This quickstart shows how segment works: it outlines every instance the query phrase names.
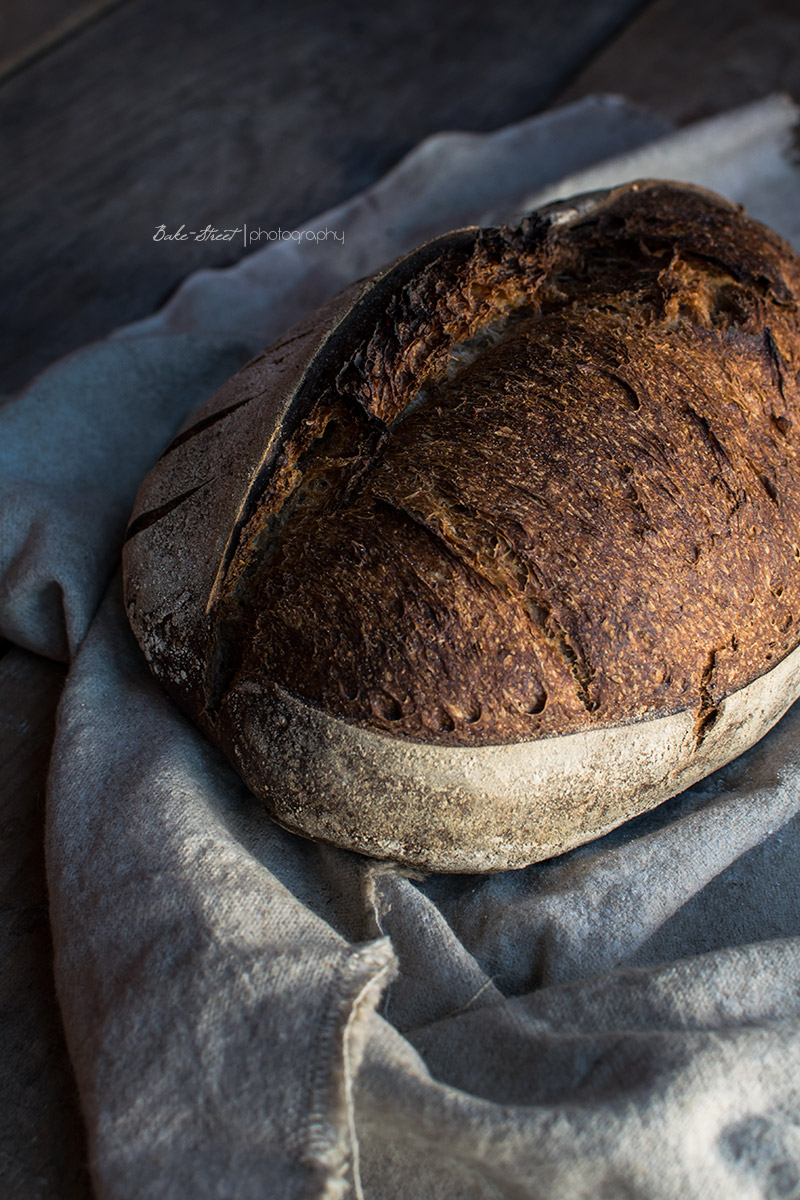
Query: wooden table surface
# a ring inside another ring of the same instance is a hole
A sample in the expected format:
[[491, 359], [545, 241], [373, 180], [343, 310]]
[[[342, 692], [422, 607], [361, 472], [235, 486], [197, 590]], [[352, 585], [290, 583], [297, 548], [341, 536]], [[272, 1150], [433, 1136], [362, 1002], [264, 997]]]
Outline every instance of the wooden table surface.
[[[0, 393], [14, 391], [59, 356], [157, 308], [192, 269], [232, 263], [242, 250], [227, 243], [164, 245], [151, 240], [156, 225], [256, 223], [293, 227], [375, 180], [423, 136], [441, 129], [487, 130], [593, 92], [618, 92], [681, 124], [784, 89], [800, 99], [800, 0], [651, 0], [511, 0], [495, 5], [466, 0], [442, 13], [425, 0], [408, 0], [400, 7], [298, 0], [286, 7], [254, 0], [172, 0], [6, 0], [0, 12], [0, 124], [4, 183], [0, 205]], [[45, 780], [55, 709], [66, 670], [0, 640], [0, 874], [4, 922], [0, 939], [0, 1194], [8, 1200], [90, 1197], [85, 1141], [52, 982], [42, 842]]]

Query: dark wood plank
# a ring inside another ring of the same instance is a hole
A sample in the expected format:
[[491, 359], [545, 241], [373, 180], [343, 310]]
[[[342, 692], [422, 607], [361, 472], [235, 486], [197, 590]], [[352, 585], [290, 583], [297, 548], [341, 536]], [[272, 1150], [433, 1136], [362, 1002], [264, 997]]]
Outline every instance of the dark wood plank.
[[361, 0], [335, 6], [322, 0], [297, 0], [288, 6], [252, 0], [173, 0], [131, 0], [0, 86], [0, 131], [7, 161], [0, 218], [3, 253], [0, 268], [0, 392], [16, 388], [45, 363], [119, 325], [156, 308], [186, 274], [198, 267], [228, 263], [242, 250], [225, 243], [153, 243], [156, 225], [292, 227], [372, 182], [423, 136], [445, 128], [488, 130], [536, 111], [642, 4], [642, 0], [538, 0], [508, 0], [500, 6], [474, 0], [447, 7], [414, 0], [395, 6]]
[[53, 981], [43, 846], [45, 784], [56, 706], [65, 674], [65, 668], [13, 647], [0, 661], [0, 916], [0, 1192], [5, 1200], [88, 1200], [91, 1192], [85, 1161], [85, 1140], [73, 1075], [67, 1055]]
[[87, 23], [121, 0], [5, 0], [0, 6], [0, 78], [16, 70], [75, 32]]
[[772, 92], [785, 91], [800, 101], [800, 2], [794, 0], [710, 0], [655, 0], [574, 79], [559, 96], [559, 103], [598, 91], [617, 91], [682, 124], [747, 103]]

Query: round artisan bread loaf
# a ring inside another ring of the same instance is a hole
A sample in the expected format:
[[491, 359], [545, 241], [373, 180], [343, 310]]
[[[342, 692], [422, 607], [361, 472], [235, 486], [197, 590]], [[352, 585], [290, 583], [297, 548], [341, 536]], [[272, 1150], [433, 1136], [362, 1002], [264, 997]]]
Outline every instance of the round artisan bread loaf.
[[786, 243], [719, 196], [693, 187], [647, 180], [549, 206], [514, 228], [463, 229], [436, 239], [340, 295], [242, 369], [175, 438], [140, 489], [124, 552], [126, 602], [131, 624], [158, 679], [225, 754], [279, 822], [300, 833], [376, 856], [447, 871], [493, 870], [527, 864], [575, 846], [666, 799], [742, 752], [772, 726], [800, 692], [800, 260]]

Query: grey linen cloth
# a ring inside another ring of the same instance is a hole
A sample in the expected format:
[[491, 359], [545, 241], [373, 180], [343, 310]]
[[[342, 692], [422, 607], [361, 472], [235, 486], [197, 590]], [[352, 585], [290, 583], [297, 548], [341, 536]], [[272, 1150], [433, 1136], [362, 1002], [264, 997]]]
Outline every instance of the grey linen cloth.
[[610, 97], [593, 99], [490, 135], [444, 134], [428, 140], [372, 189], [307, 228], [343, 232], [344, 240], [289, 239], [271, 244], [230, 270], [192, 276], [161, 313], [61, 362], [0, 409], [0, 631], [24, 647], [72, 663], [60, 709], [48, 789], [47, 855], [57, 986], [89, 1135], [94, 1185], [102, 1198], [278, 1198], [631, 1200], [800, 1197], [800, 705], [750, 752], [700, 785], [590, 845], [546, 863], [493, 876], [424, 876], [295, 837], [274, 825], [212, 746], [182, 716], [150, 676], [124, 619], [117, 568], [122, 531], [139, 481], [183, 418], [250, 355], [331, 293], [435, 232], [466, 222], [509, 216], [539, 198], [643, 175], [685, 178], [719, 187], [800, 243], [800, 176], [789, 154], [797, 110], [779, 97], [672, 135], [659, 120]]

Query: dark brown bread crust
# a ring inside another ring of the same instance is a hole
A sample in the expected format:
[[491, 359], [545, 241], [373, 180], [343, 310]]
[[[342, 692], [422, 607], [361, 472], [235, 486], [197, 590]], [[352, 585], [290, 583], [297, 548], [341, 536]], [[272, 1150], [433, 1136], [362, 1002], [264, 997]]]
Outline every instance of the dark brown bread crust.
[[[713, 722], [719, 701], [771, 669], [800, 639], [799, 315], [800, 262], [782, 241], [718, 197], [668, 183], [626, 188], [587, 219], [562, 226], [537, 217], [518, 230], [466, 231], [423, 259], [385, 294], [376, 289], [338, 342], [337, 355], [319, 358], [274, 467], [250, 495], [213, 613], [205, 721], [211, 729], [222, 700], [241, 678], [260, 678], [352, 723], [418, 741], [460, 746], [516, 742], [694, 709], [698, 741]], [[452, 348], [503, 322], [507, 328], [452, 378]]]

